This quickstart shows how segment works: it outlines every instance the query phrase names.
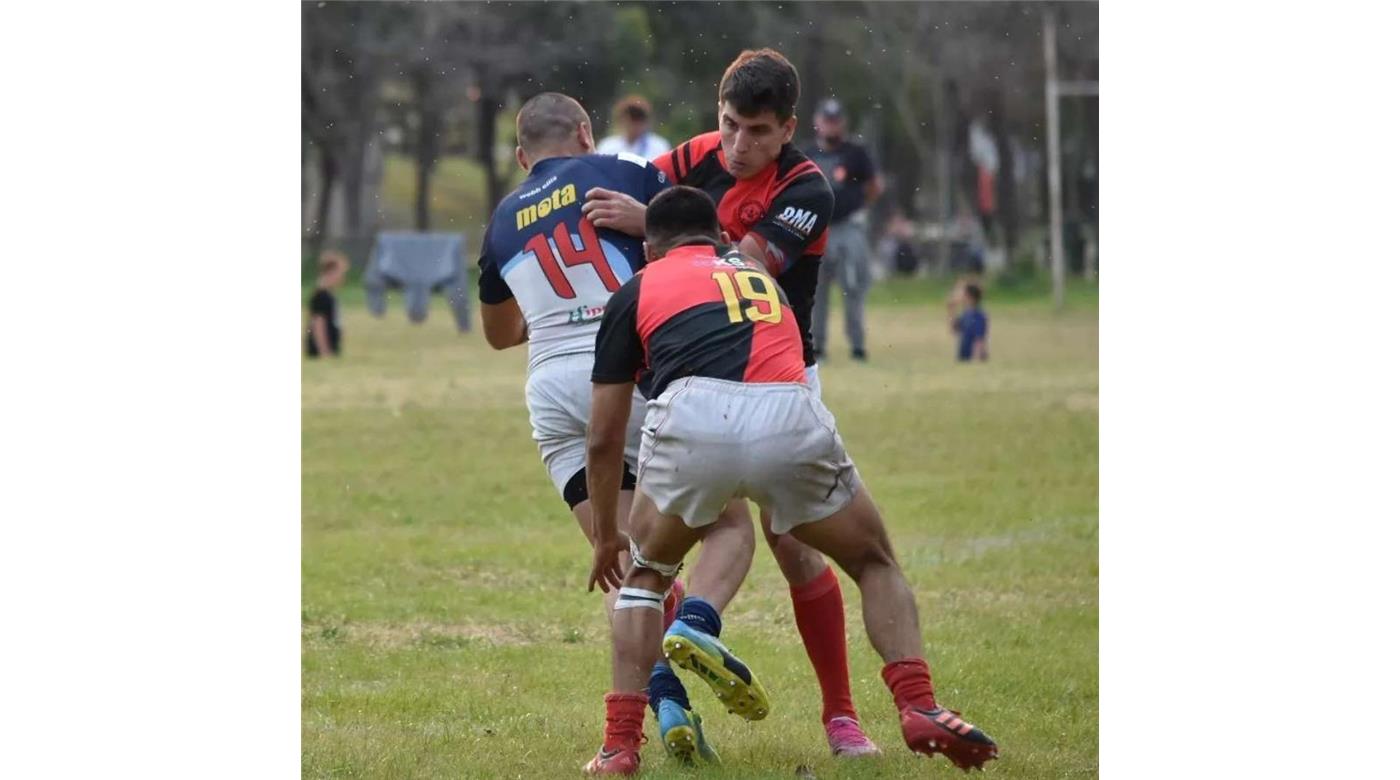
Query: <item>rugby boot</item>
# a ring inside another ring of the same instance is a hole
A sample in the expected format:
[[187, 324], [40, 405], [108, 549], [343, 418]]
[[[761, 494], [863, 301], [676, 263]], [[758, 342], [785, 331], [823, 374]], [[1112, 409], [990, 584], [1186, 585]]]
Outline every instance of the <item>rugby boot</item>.
[[668, 754], [684, 764], [692, 764], [696, 758], [706, 762], [719, 763], [719, 756], [707, 742], [702, 729], [702, 719], [699, 714], [686, 709], [674, 700], [664, 699], [659, 704], [657, 715], [662, 741]]
[[901, 712], [901, 727], [906, 744], [913, 751], [928, 755], [941, 752], [958, 767], [966, 771], [975, 768], [981, 769], [983, 762], [998, 758], [998, 747], [994, 741], [974, 725], [962, 720], [959, 713], [936, 705], [933, 709], [910, 707]]
[[747, 666], [730, 652], [717, 638], [696, 629], [678, 619], [668, 629], [663, 638], [662, 649], [664, 654], [675, 666], [689, 670], [706, 682], [729, 711], [751, 721], [762, 720], [768, 713], [770, 705], [766, 691]]
[[623, 748], [600, 748], [599, 752], [583, 768], [583, 772], [588, 775], [632, 775], [639, 771], [641, 760], [639, 751]]
[[825, 729], [832, 754], [839, 757], [879, 756], [881, 752], [862, 730], [856, 720], [843, 716], [837, 716], [826, 722]]

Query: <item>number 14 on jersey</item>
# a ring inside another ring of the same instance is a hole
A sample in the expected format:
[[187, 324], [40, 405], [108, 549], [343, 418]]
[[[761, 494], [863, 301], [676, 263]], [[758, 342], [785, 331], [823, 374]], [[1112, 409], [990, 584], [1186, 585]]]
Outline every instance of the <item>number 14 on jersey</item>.
[[575, 247], [573, 238], [564, 222], [556, 224], [552, 233], [552, 239], [545, 233], [538, 233], [526, 243], [525, 248], [536, 256], [542, 270], [556, 294], [563, 299], [573, 299], [578, 295], [560, 265], [567, 266], [592, 265], [606, 289], [611, 293], [619, 289], [620, 283], [607, 261], [604, 251], [593, 225], [585, 218], [578, 222], [578, 235], [583, 248]]

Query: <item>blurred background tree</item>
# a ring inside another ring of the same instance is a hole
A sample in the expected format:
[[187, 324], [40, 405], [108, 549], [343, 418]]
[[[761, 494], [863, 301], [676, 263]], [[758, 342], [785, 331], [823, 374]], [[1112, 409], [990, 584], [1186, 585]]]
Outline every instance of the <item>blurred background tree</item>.
[[[898, 210], [941, 239], [929, 260], [946, 269], [952, 227], [976, 209], [978, 176], [970, 139], [980, 134], [996, 148], [994, 244], [1010, 263], [1044, 264], [1046, 220], [1046, 115], [1041, 3], [905, 3], [867, 2], [547, 2], [311, 2], [302, 4], [303, 254], [333, 242], [362, 263], [375, 231], [389, 229], [466, 231], [475, 245], [493, 206], [523, 175], [513, 160], [513, 113], [524, 99], [546, 89], [573, 95], [590, 111], [599, 139], [608, 132], [612, 104], [625, 94], [639, 93], [655, 106], [654, 128], [673, 143], [714, 128], [717, 83], [725, 66], [744, 48], [772, 46], [793, 60], [803, 78], [798, 143], [810, 142], [812, 108], [828, 94], [843, 100], [852, 130], [871, 147], [887, 177], [888, 193], [873, 209], [875, 226]], [[1084, 262], [1084, 236], [1097, 222], [1097, 97], [1074, 97], [1060, 101], [1066, 237], [1072, 271]], [[1059, 77], [1063, 80], [1097, 81], [1097, 3], [1049, 3], [1056, 23]]]

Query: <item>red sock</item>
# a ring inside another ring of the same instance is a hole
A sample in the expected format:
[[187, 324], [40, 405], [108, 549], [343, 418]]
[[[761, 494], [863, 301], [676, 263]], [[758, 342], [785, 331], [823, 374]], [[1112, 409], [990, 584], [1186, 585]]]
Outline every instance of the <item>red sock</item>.
[[902, 712], [911, 707], [928, 710], [936, 708], [933, 686], [927, 662], [921, 658], [914, 657], [887, 663], [882, 670], [882, 677], [893, 695], [897, 709]]
[[824, 724], [837, 716], [857, 719], [851, 696], [847, 658], [844, 605], [838, 577], [829, 565], [824, 572], [805, 584], [791, 587], [791, 594], [797, 626], [821, 688], [823, 701], [822, 720]]
[[604, 696], [606, 712], [606, 722], [603, 749], [608, 750], [616, 749], [639, 750], [642, 740], [643, 719], [648, 700], [645, 695], [638, 693], [610, 693]]

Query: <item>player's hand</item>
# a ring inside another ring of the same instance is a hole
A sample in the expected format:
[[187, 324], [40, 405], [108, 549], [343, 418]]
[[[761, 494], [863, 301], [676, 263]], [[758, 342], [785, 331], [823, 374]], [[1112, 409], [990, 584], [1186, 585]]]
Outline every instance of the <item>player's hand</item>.
[[597, 541], [594, 546], [594, 559], [587, 590], [592, 592], [596, 583], [605, 594], [614, 588], [620, 588], [624, 574], [619, 560], [620, 554], [628, 548], [625, 538], [620, 534], [613, 534]]
[[632, 236], [640, 237], [644, 234], [645, 216], [645, 206], [627, 194], [599, 187], [595, 187], [585, 192], [585, 202], [582, 207], [583, 214], [595, 227], [613, 229]]

